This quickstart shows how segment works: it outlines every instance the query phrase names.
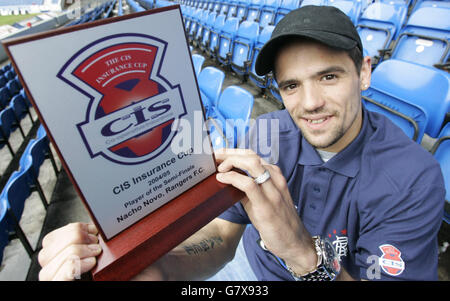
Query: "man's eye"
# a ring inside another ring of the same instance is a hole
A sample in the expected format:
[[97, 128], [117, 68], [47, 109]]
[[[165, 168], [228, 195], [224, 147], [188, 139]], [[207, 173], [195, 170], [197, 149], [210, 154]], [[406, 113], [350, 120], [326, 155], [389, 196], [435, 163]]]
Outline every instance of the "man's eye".
[[322, 78], [322, 80], [326, 80], [327, 81], [332, 80], [336, 78], [336, 75], [334, 74], [326, 74], [328, 75], [324, 75]]
[[285, 86], [282, 88], [286, 91], [290, 91], [296, 88], [298, 86], [295, 84], [290, 84]]

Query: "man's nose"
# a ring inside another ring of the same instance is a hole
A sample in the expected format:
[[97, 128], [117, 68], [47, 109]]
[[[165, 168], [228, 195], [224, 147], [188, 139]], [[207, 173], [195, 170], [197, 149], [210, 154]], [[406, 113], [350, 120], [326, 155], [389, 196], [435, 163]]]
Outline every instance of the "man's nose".
[[312, 112], [316, 111], [321, 108], [325, 105], [325, 101], [324, 101], [319, 89], [314, 83], [305, 83], [303, 86], [303, 93], [302, 93], [300, 101], [304, 111], [308, 112]]

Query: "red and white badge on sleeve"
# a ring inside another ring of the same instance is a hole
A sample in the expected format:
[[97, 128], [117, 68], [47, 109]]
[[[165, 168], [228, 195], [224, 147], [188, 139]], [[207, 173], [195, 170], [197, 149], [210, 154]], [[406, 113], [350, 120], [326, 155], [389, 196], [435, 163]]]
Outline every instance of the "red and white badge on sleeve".
[[388, 244], [384, 244], [379, 247], [383, 254], [379, 259], [379, 264], [385, 273], [392, 276], [398, 276], [404, 271], [405, 267], [405, 263], [401, 257], [401, 252], [397, 248], [392, 245]]

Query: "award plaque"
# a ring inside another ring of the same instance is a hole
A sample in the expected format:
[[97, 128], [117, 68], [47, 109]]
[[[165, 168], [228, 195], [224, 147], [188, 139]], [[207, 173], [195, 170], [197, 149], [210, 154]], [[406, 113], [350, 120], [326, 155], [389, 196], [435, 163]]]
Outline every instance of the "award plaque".
[[52, 142], [67, 173], [100, 232], [103, 251], [92, 274], [95, 280], [124, 280], [129, 279], [194, 233], [242, 197], [243, 193], [228, 185], [221, 184], [215, 180], [216, 167], [212, 147], [204, 122], [204, 113], [179, 6], [175, 5], [158, 9], [88, 23], [5, 41], [4, 46], [34, 107]]

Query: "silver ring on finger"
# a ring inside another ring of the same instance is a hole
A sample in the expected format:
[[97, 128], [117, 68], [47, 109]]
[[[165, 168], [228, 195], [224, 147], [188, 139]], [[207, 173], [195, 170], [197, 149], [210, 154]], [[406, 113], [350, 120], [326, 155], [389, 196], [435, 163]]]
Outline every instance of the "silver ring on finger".
[[268, 170], [266, 168], [264, 172], [265, 173], [263, 173], [257, 177], [253, 179], [256, 184], [262, 184], [271, 178], [271, 176]]

